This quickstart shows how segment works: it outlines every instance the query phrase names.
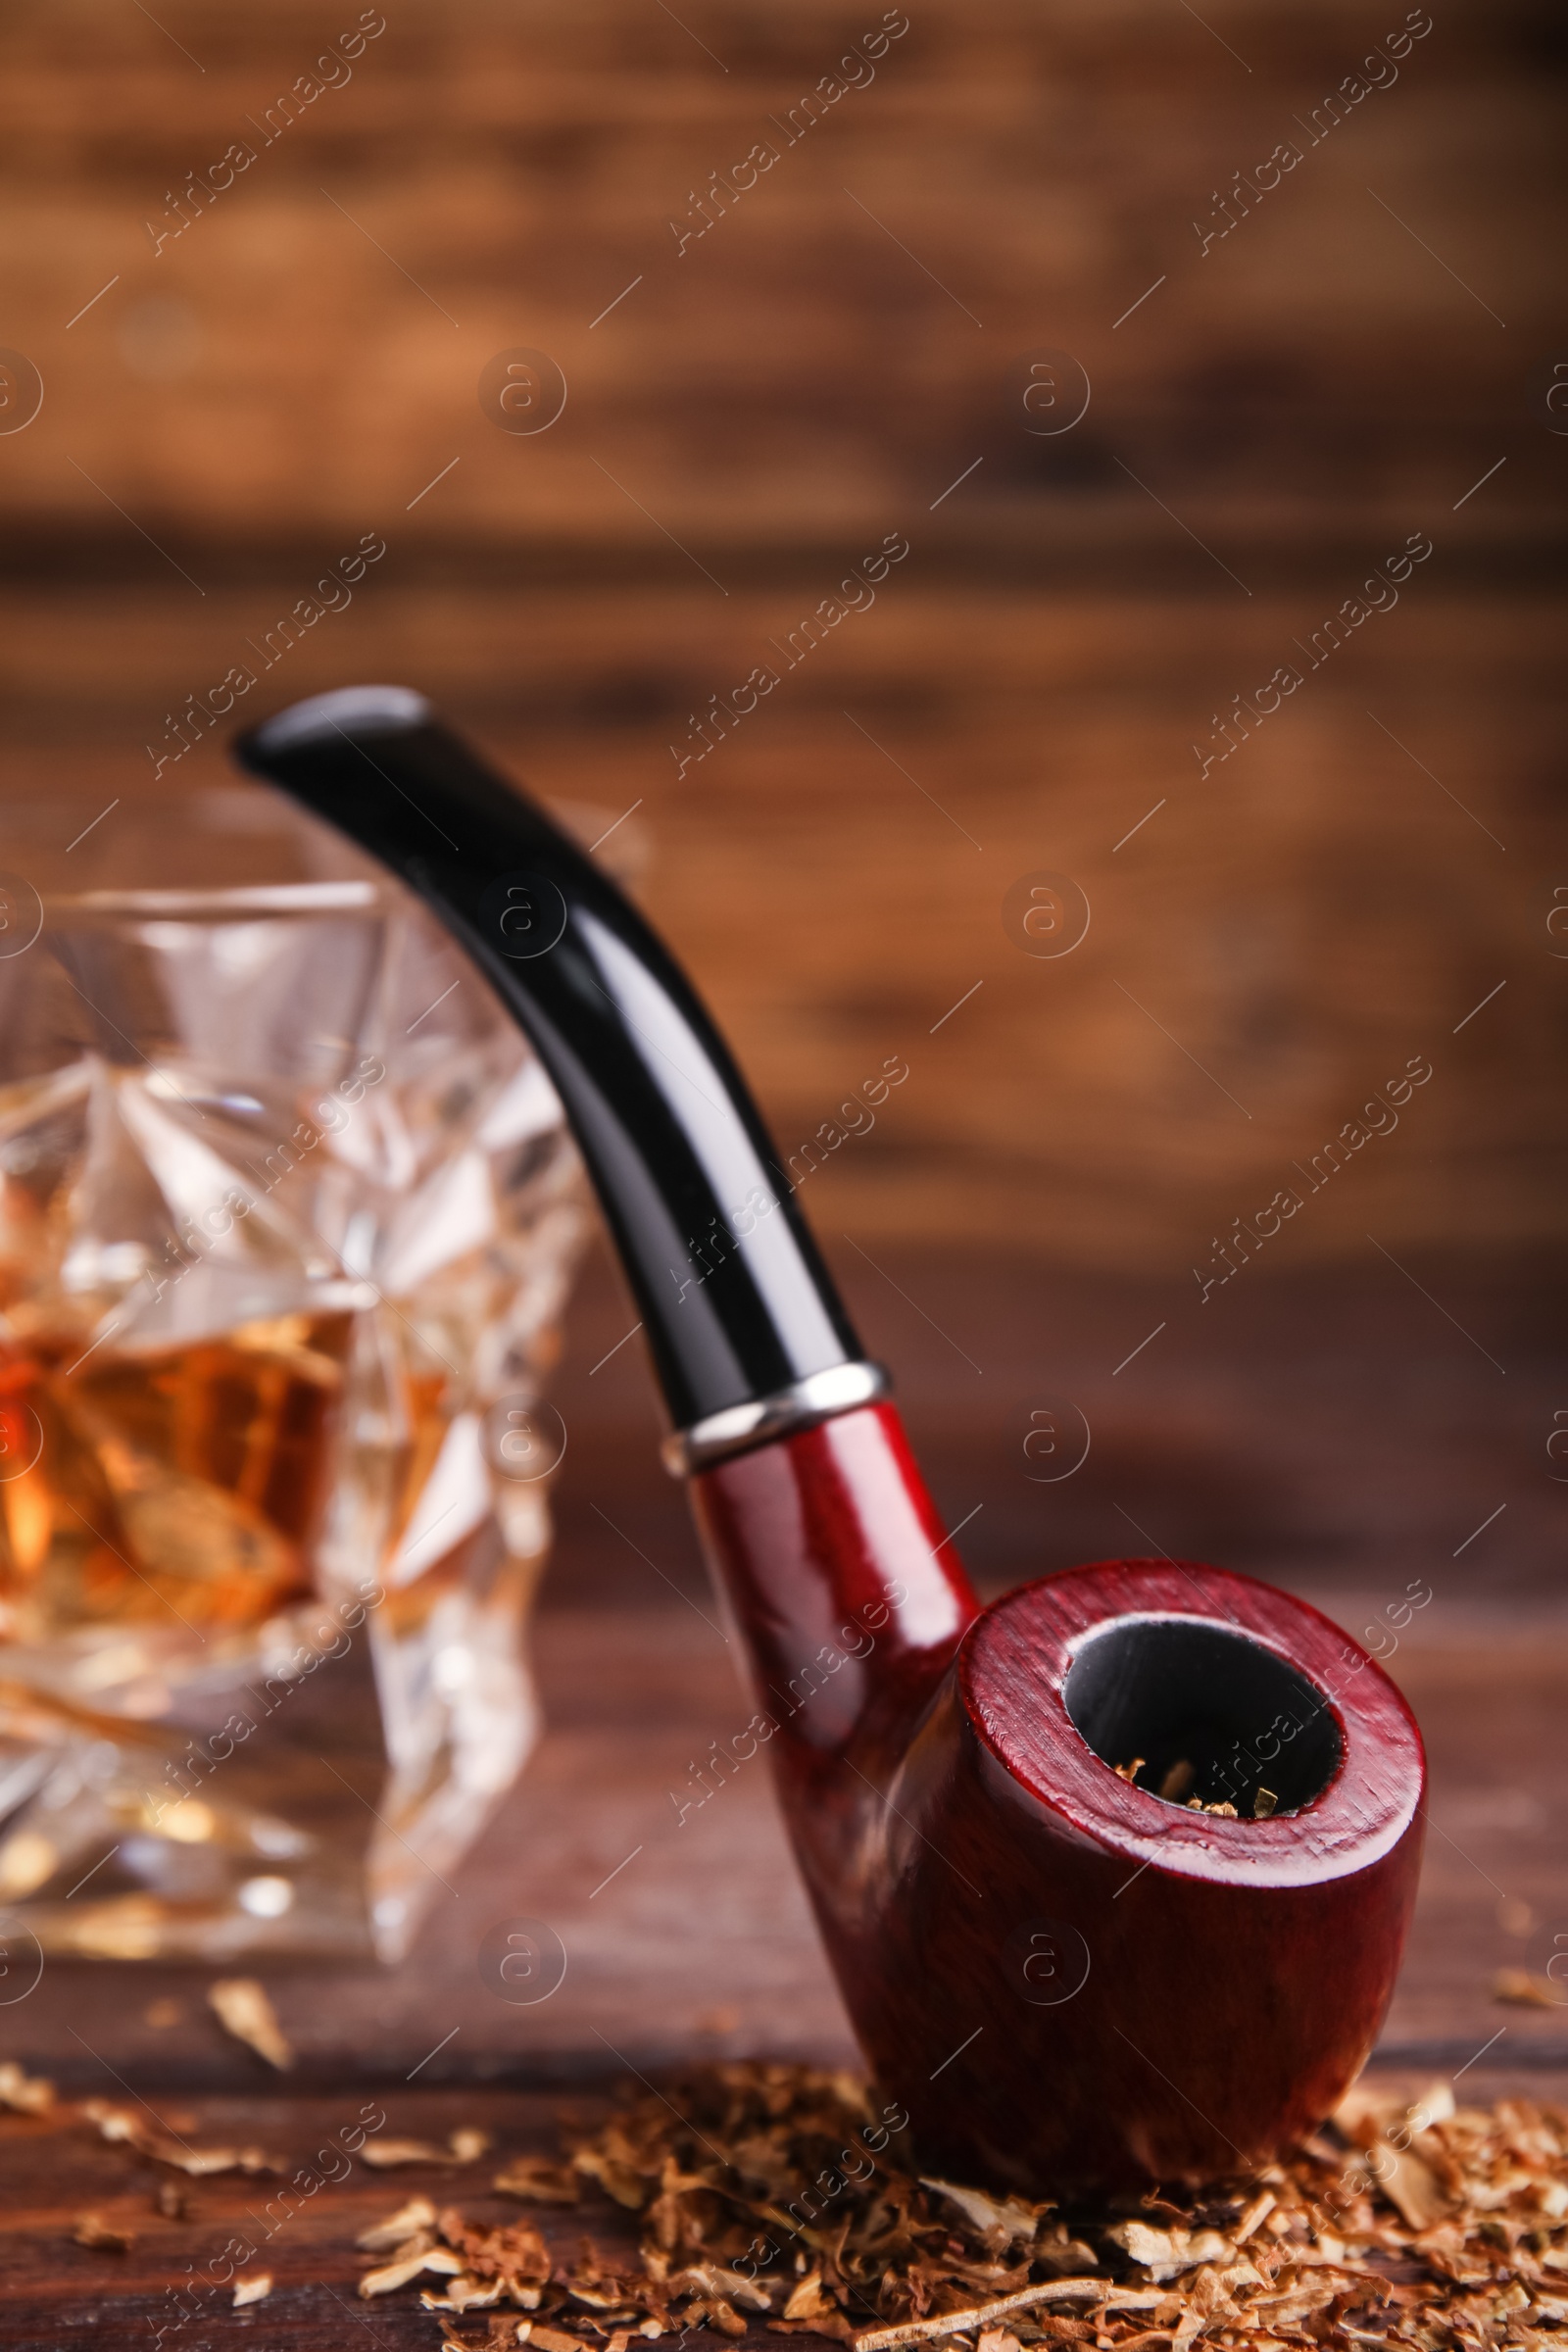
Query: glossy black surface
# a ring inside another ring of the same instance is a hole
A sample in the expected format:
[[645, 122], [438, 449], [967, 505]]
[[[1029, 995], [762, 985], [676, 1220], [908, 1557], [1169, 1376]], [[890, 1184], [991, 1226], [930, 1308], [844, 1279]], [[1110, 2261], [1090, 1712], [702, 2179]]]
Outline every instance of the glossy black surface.
[[429, 905], [474, 959], [532, 1041], [555, 1081], [617, 1244], [675, 1426], [775, 1392], [807, 1375], [860, 1356], [860, 1348], [792, 1198], [787, 1176], [722, 1040], [679, 969], [625, 896], [562, 831], [402, 689], [361, 689], [296, 706], [237, 741], [236, 758], [380, 858]]

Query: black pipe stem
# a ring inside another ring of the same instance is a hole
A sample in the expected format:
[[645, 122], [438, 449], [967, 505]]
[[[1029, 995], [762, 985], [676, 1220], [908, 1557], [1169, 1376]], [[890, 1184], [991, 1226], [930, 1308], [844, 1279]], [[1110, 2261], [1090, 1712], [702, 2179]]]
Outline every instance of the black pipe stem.
[[793, 1197], [793, 1188], [727, 1048], [684, 975], [625, 895], [549, 817], [483, 762], [408, 689], [349, 688], [291, 707], [236, 740], [235, 758], [380, 859], [427, 904], [470, 956], [530, 1039], [556, 1086], [621, 1254], [674, 1426], [682, 1430], [717, 1411], [776, 1395], [808, 1375], [861, 1358], [862, 1350]]

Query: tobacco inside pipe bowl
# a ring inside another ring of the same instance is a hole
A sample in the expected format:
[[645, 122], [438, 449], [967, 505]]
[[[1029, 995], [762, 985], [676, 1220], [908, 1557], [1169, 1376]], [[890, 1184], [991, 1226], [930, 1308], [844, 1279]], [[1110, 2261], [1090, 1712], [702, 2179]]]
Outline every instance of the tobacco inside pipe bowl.
[[855, 2027], [877, 2077], [907, 2107], [922, 2165], [1032, 2192], [1200, 2181], [1275, 2157], [1327, 2114], [1369, 2053], [1392, 1994], [1419, 1870], [1425, 1761], [1413, 1717], [1375, 1660], [1309, 1606], [1259, 1582], [1198, 1563], [1118, 1559], [1040, 1578], [981, 1610], [908, 1449], [883, 1369], [867, 1361], [743, 1080], [706, 1009], [641, 914], [546, 814], [482, 762], [408, 689], [368, 686], [297, 704], [239, 740], [238, 760], [380, 858], [445, 921], [533, 1042], [562, 1099], [628, 1278], [672, 1424], [665, 1461], [686, 1482], [706, 1553], [742, 1637], [755, 1709], [748, 1737], [767, 1748], [790, 1836]]

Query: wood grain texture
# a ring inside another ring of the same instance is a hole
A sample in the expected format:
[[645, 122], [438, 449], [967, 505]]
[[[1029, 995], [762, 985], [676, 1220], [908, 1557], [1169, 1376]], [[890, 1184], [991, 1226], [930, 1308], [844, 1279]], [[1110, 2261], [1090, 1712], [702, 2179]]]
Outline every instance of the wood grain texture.
[[[1208, 538], [1257, 551], [1446, 491], [1445, 508], [1508, 446], [1516, 468], [1502, 504], [1472, 506], [1454, 531], [1475, 551], [1551, 543], [1533, 497], [1552, 455], [1525, 414], [1522, 379], [1552, 335], [1549, 242], [1517, 230], [1561, 201], [1547, 83], [1558, 36], [1538, 0], [1447, 10], [1339, 122], [1313, 114], [1406, 11], [1232, 5], [1209, 25], [1150, 1], [1042, 16], [1012, 0], [930, 4], [808, 131], [791, 115], [884, 12], [811, 4], [780, 19], [725, 4], [681, 23], [630, 0], [576, 11], [404, 4], [284, 128], [277, 102], [361, 13], [289, 4], [243, 22], [205, 0], [157, 24], [92, 0], [16, 19], [6, 37], [5, 171], [16, 232], [7, 317], [50, 387], [49, 422], [6, 455], [4, 505], [40, 539], [60, 528], [107, 547], [123, 535], [104, 491], [153, 532], [229, 550], [335, 530], [465, 462], [408, 528], [428, 545], [595, 546], [623, 560], [657, 543], [643, 507], [698, 553], [829, 542], [936, 494], [982, 454], [982, 478], [939, 524], [952, 547], [1031, 542], [1075, 515], [1153, 546], [1172, 529], [1126, 465]], [[538, 438], [503, 436], [480, 416], [474, 387], [485, 361], [514, 345], [546, 349], [573, 388], [564, 425]], [[1017, 356], [1042, 344], [1069, 348], [1096, 383], [1091, 418], [1058, 442], [1020, 431]], [[1206, 251], [1195, 224], [1224, 226], [1215, 200], [1286, 140], [1303, 159]], [[779, 156], [750, 193], [721, 193], [759, 142]], [[237, 141], [255, 160], [216, 194], [210, 169]], [[710, 229], [693, 202], [718, 179]]]
[[[0, 2117], [0, 2323], [9, 2352], [75, 2352], [95, 2342], [146, 2340], [171, 2310], [169, 2290], [237, 2238], [257, 2239], [258, 2193], [271, 2182], [221, 2176], [190, 2184], [188, 2218], [176, 2221], [156, 2211], [157, 2168], [109, 2146], [66, 2118], [45, 2122]], [[526, 2218], [540, 2229], [559, 2260], [571, 2261], [585, 2231], [608, 2258], [625, 2257], [635, 2242], [624, 2213], [598, 2195], [577, 2209], [525, 2208], [487, 2192], [495, 2162], [488, 2158], [467, 2174], [416, 2166], [375, 2178], [362, 2167], [320, 2192], [262, 2248], [275, 2284], [266, 2301], [235, 2313], [229, 2289], [208, 2293], [199, 2319], [165, 2342], [214, 2352], [241, 2352], [261, 2344], [301, 2352], [341, 2352], [346, 2344], [378, 2344], [383, 2352], [434, 2352], [438, 2321], [419, 2308], [417, 2282], [366, 2306], [356, 2295], [361, 2267], [352, 2239], [418, 2192], [491, 2225]], [[602, 2092], [552, 2098], [494, 2089], [454, 2095], [405, 2090], [386, 2097], [389, 2129], [411, 2136], [442, 2138], [456, 2125], [475, 2126], [493, 2132], [497, 2157], [551, 2152], [561, 2110], [591, 2131], [605, 2113]], [[305, 2165], [355, 2111], [340, 2100], [252, 2092], [163, 2105], [202, 2144], [244, 2141]], [[1488, 2065], [1466, 2079], [1468, 2102], [1512, 2095], [1561, 2102], [1568, 2093], [1568, 2069], [1523, 2077]], [[129, 2252], [92, 2251], [74, 2243], [74, 2217], [89, 2209], [135, 2233]], [[1380, 2069], [1376, 2088], [1413, 2100], [1428, 2088], [1430, 2078]], [[758, 2325], [733, 2340], [741, 2352], [761, 2352], [779, 2339]], [[809, 2349], [827, 2341], [804, 2332], [798, 2339]], [[478, 2344], [484, 2339], [471, 2322], [462, 2331]]]
[[[1424, 1728], [1433, 1788], [1422, 1893], [1384, 2045], [1415, 2069], [1462, 2067], [1501, 2031], [1495, 2053], [1527, 2067], [1568, 2059], [1568, 2012], [1498, 2008], [1490, 1991], [1497, 1969], [1544, 1970], [1568, 1925], [1568, 1829], [1554, 1800], [1568, 1668], [1560, 1597], [1561, 1497], [1543, 1450], [1555, 1397], [1553, 1309], [1524, 1278], [1414, 1260], [1429, 1292], [1500, 1349], [1503, 1380], [1392, 1269], [1375, 1293], [1340, 1271], [1238, 1287], [1227, 1321], [1169, 1330], [1115, 1379], [1111, 1369], [1167, 1312], [1155, 1287], [993, 1260], [876, 1250], [888, 1278], [843, 1251], [846, 1292], [870, 1345], [899, 1367], [905, 1410], [945, 1518], [986, 1592], [1133, 1544], [1216, 1560], [1291, 1586], [1387, 1659]], [[601, 1271], [581, 1288], [556, 1394], [571, 1434], [556, 1500], [561, 1531], [535, 1637], [545, 1739], [397, 1971], [278, 1966], [266, 1975], [311, 2085], [442, 2082], [550, 2085], [605, 2072], [757, 2051], [846, 2061], [855, 2044], [759, 1758], [680, 1819], [712, 1745], [732, 1742], [753, 1712], [705, 1577], [683, 1492], [658, 1465], [660, 1419], [646, 1363], [620, 1295]], [[0, 2010], [0, 2048], [83, 2092], [238, 2090], [267, 2078], [208, 2012], [202, 1969], [53, 1963], [27, 2000]], [[488, 1929], [518, 1916], [549, 1921], [572, 1955], [565, 1983], [540, 2007], [509, 2008], [480, 1980], [475, 1953]], [[1065, 1483], [1034, 1485], [1022, 1447], [1033, 1410], [1059, 1388], [1081, 1398], [1094, 1430], [1089, 1459]], [[1435, 1600], [1396, 1631], [1384, 1614], [1416, 1577], [1432, 1583]], [[942, 1333], [980, 1352], [968, 1371]]]
[[[543, 790], [636, 813], [656, 847], [648, 902], [712, 999], [793, 1151], [891, 1054], [912, 1070], [888, 1112], [815, 1179], [830, 1227], [930, 1240], [958, 1231], [1104, 1266], [1206, 1263], [1212, 1236], [1255, 1210], [1415, 1052], [1445, 1056], [1417, 1116], [1310, 1205], [1278, 1248], [1303, 1260], [1417, 1243], [1534, 1247], [1560, 1231], [1562, 966], [1546, 929], [1562, 868], [1551, 761], [1560, 710], [1561, 440], [1530, 406], [1529, 382], [1557, 347], [1550, 224], [1560, 217], [1559, 28], [1540, 0], [1453, 7], [1313, 146], [1313, 111], [1406, 12], [1238, 1], [1215, 17], [1143, 0], [1097, 12], [939, 0], [703, 235], [679, 252], [667, 223], [779, 123], [882, 12], [710, 6], [681, 24], [647, 0], [448, 10], [410, 0], [285, 130], [267, 112], [358, 13], [286, 4], [256, 19], [189, 0], [172, 17], [75, 0], [0, 32], [5, 330], [45, 378], [39, 417], [0, 442], [0, 674], [15, 710], [7, 791], [148, 792], [170, 713], [242, 662], [259, 667], [249, 709], [367, 675], [424, 685]], [[1203, 774], [1194, 751], [1416, 529], [1435, 554], [1239, 751]], [[891, 529], [911, 556], [709, 757], [679, 773], [693, 717], [744, 680]], [[1095, 912], [1085, 946], [1059, 963], [1027, 959], [1002, 927], [1007, 887], [1041, 867], [1074, 875]], [[513, 436], [480, 412], [480, 370], [514, 345], [553, 354], [570, 396], [549, 431]], [[1092, 380], [1089, 413], [1060, 436], [1027, 429], [1019, 355], [1065, 347]], [[366, 530], [389, 553], [270, 670], [253, 652]], [[238, 137], [257, 160], [156, 252], [143, 223]], [[1285, 138], [1303, 160], [1206, 251], [1193, 225]], [[211, 748], [165, 771], [156, 789], [219, 771]]]
[[[357, 2294], [365, 2264], [353, 2240], [418, 2193], [489, 2227], [526, 2218], [540, 2226], [560, 2260], [570, 2260], [585, 2230], [608, 2255], [633, 2253], [636, 2233], [609, 2198], [591, 2197], [580, 2210], [526, 2208], [490, 2190], [490, 2180], [508, 2155], [557, 2153], [557, 2118], [565, 2104], [590, 2127], [604, 2111], [603, 2094], [579, 2093], [568, 2101], [538, 2094], [404, 2091], [385, 2100], [310, 2093], [170, 2100], [135, 2109], [151, 2131], [154, 2116], [192, 2145], [259, 2147], [277, 2170], [193, 2180], [102, 2140], [89, 2123], [72, 2118], [0, 2120], [0, 2180], [3, 2183], [0, 2323], [10, 2352], [74, 2352], [109, 2328], [120, 2342], [158, 2338], [176, 2347], [280, 2345], [320, 2352], [353, 2343], [428, 2352], [439, 2341], [437, 2321], [419, 2307], [418, 2283], [368, 2303]], [[339, 2140], [378, 2113], [387, 2120], [379, 2135], [444, 2139], [454, 2127], [474, 2125], [493, 2133], [495, 2155], [465, 2171], [423, 2164], [377, 2174], [341, 2153]], [[132, 2235], [123, 2253], [85, 2248], [74, 2242], [74, 2225], [84, 2210]], [[266, 2271], [273, 2279], [271, 2294], [244, 2311], [233, 2310], [233, 2282]], [[172, 2179], [185, 2194], [183, 2217], [159, 2212], [158, 2185]], [[308, 2195], [278, 2196], [301, 2173], [323, 2183]], [[252, 2258], [235, 2263], [239, 2246], [254, 2248]]]
[[[272, 2002], [300, 2057], [299, 2085], [337, 2092], [425, 2082], [544, 2089], [709, 2057], [760, 2053], [848, 2063], [855, 2045], [761, 1767], [742, 1769], [713, 1799], [677, 1818], [713, 1742], [729, 1743], [753, 1712], [719, 1634], [679, 1601], [663, 1612], [561, 1611], [542, 1620], [538, 1651], [548, 1730], [536, 1757], [458, 1874], [402, 1969], [264, 1965]], [[1567, 1927], [1564, 1826], [1551, 1800], [1568, 1656], [1560, 1628], [1426, 1614], [1389, 1664], [1422, 1725], [1431, 1759], [1432, 1798], [1425, 1873], [1403, 1975], [1383, 2036], [1389, 2059], [1427, 2070], [1463, 2067], [1500, 2031], [1494, 2058], [1527, 2070], [1568, 2062], [1568, 2012], [1495, 2005], [1492, 1979], [1505, 1966], [1544, 1972]], [[124, 2096], [121, 2080], [151, 2098], [282, 2085], [218, 2028], [204, 1997], [213, 1972], [189, 1966], [51, 1961], [36, 1991], [4, 2011], [4, 2051], [83, 2095]], [[476, 1949], [497, 1922], [532, 1916], [552, 1924], [571, 1957], [561, 1990], [538, 2007], [509, 2007], [479, 1980]]]
[[[645, 832], [644, 905], [716, 1010], [787, 1155], [832, 1121], [862, 1126], [808, 1181], [803, 1202], [820, 1234], [1004, 1242], [1017, 1254], [1163, 1273], [1188, 1287], [1229, 1229], [1292, 1186], [1306, 1206], [1263, 1252], [1293, 1265], [1425, 1247], [1537, 1250], [1559, 1233], [1567, 967], [1546, 925], [1562, 880], [1550, 760], [1560, 614], [1545, 604], [1493, 605], [1445, 587], [1440, 550], [1397, 609], [1348, 644], [1232, 758], [1200, 779], [1192, 749], [1235, 691], [1251, 691], [1330, 608], [1318, 592], [1250, 605], [940, 588], [920, 573], [919, 544], [870, 612], [840, 628], [702, 763], [677, 780], [670, 751], [710, 693], [730, 691], [838, 575], [831, 569], [762, 597], [421, 588], [390, 549], [348, 612], [318, 626], [247, 697], [253, 710], [357, 677], [416, 681], [545, 797], [588, 803]], [[0, 604], [0, 673], [17, 716], [5, 786], [17, 796], [78, 794], [85, 825], [117, 798], [227, 779], [218, 730], [151, 786], [168, 713], [220, 679], [312, 576], [175, 601], [58, 590]], [[1082, 946], [1053, 962], [1022, 954], [1002, 916], [1013, 881], [1043, 867], [1076, 877], [1094, 911]], [[1414, 1054], [1436, 1071], [1398, 1119], [1315, 1195], [1298, 1172]], [[852, 1100], [890, 1055], [910, 1069], [869, 1126]]]
[[[679, 261], [666, 220], [824, 71], [860, 15], [679, 9], [727, 74], [658, 8], [401, 7], [356, 65], [186, 236], [155, 256], [142, 221], [317, 56], [337, 22], [292, 0], [262, 17], [73, 0], [4, 29], [5, 339], [42, 368], [45, 409], [0, 447], [0, 668], [12, 715], [4, 793], [145, 794], [166, 712], [224, 674], [365, 528], [389, 540], [361, 593], [260, 681], [272, 701], [369, 675], [424, 684], [541, 788], [649, 827], [648, 905], [712, 998], [790, 1150], [892, 1053], [911, 1078], [808, 1189], [870, 1344], [897, 1363], [922, 1462], [985, 1587], [1142, 1543], [1312, 1586], [1357, 1630], [1436, 1561], [1441, 1596], [1391, 1663], [1429, 1732], [1434, 1824], [1410, 1954], [1384, 2042], [1419, 2071], [1521, 2051], [1516, 2084], [1550, 2088], [1563, 2019], [1491, 2004], [1496, 1966], [1544, 1968], [1567, 1923], [1556, 1788], [1564, 1660], [1554, 1619], [1498, 1614], [1555, 1596], [1563, 1506], [1544, 1450], [1558, 1403], [1562, 989], [1544, 925], [1559, 881], [1560, 452], [1524, 394], [1558, 334], [1549, 226], [1560, 215], [1560, 27], [1540, 5], [1438, 10], [1434, 33], [1235, 233], [1200, 256], [1191, 219], [1332, 89], [1385, 23], [1346, 7], [1185, 11], [921, 7], [882, 69]], [[674, 1836], [668, 1790], [745, 1717], [677, 1495], [652, 1462], [658, 1422], [635, 1341], [588, 1378], [634, 1319], [605, 1284], [581, 1297], [564, 1398], [573, 1433], [541, 1652], [552, 1732], [413, 1962], [398, 1978], [279, 1974], [272, 1993], [316, 2079], [400, 2082], [453, 2023], [464, 2029], [426, 2072], [547, 2076], [750, 2047], [847, 2055], [849, 2034], [764, 1788], [744, 1777]], [[255, 2084], [257, 2062], [219, 2035], [195, 1972], [53, 1969], [4, 2039], [85, 2087]], [[1446, 1057], [1412, 1112], [1200, 1310], [1190, 1266], [1430, 1039]], [[1438, 543], [1424, 577], [1196, 791], [1192, 743], [1417, 525]], [[898, 591], [836, 632], [734, 740], [676, 784], [670, 744], [892, 526], [913, 543]], [[68, 2174], [28, 2250], [27, 2343], [43, 2350], [113, 2327], [115, 2260], [67, 2245]], [[545, 2010], [502, 2016], [475, 1975], [470, 1915], [553, 1917], [581, 1963]], [[1040, 865], [1078, 873], [1095, 906], [1090, 941], [1063, 963], [1028, 964], [1000, 927], [1005, 886]], [[549, 434], [504, 437], [477, 408], [480, 367], [515, 342], [554, 351], [572, 396]], [[1054, 442], [1019, 433], [1014, 359], [1042, 342], [1074, 350], [1095, 384], [1085, 423]], [[1017, 1463], [1031, 1408], [1060, 1391], [1088, 1410], [1094, 1450], [1066, 1485], [1028, 1486]], [[317, 2290], [277, 2320], [320, 2346], [361, 2331]], [[220, 777], [209, 748], [161, 783]], [[242, 2314], [210, 2340], [257, 2341]]]
[[[1117, 1378], [1112, 1369], [1167, 1311], [1152, 1288], [992, 1261], [877, 1251], [879, 1271], [843, 1252], [850, 1302], [871, 1345], [896, 1363], [918, 1453], [985, 1591], [1135, 1543], [1216, 1558], [1302, 1589], [1352, 1634], [1383, 1649], [1429, 1735], [1434, 1791], [1423, 1896], [1386, 2039], [1414, 2066], [1462, 2066], [1500, 2030], [1502, 2053], [1568, 2052], [1568, 2014], [1495, 2008], [1489, 1987], [1499, 1967], [1544, 1969], [1567, 1927], [1568, 1842], [1555, 1791], [1565, 1673], [1559, 1565], [1563, 1502], [1543, 1448], [1555, 1397], [1553, 1310], [1525, 1279], [1415, 1260], [1428, 1291], [1500, 1350], [1504, 1380], [1393, 1269], [1372, 1290], [1334, 1273], [1236, 1290], [1227, 1321], [1169, 1330]], [[647, 1367], [620, 1297], [601, 1274], [579, 1294], [557, 1396], [570, 1427], [538, 1655], [548, 1737], [401, 1972], [279, 1970], [272, 1994], [315, 2082], [400, 2081], [459, 2027], [427, 2071], [466, 2080], [562, 2081], [594, 2069], [753, 2049], [846, 2058], [852, 2040], [759, 1763], [680, 1820], [712, 1744], [732, 1741], [752, 1714], [702, 1573], [682, 1493], [657, 1464], [659, 1417]], [[2, 2049], [111, 2096], [117, 2072], [155, 2097], [160, 2083], [243, 2086], [257, 2063], [221, 2037], [206, 2011], [202, 1971], [52, 1966], [35, 1995], [4, 2013]], [[574, 1957], [563, 1990], [540, 2009], [506, 2010], [479, 1981], [474, 1950], [489, 1927], [515, 1915], [553, 1921]], [[1089, 1459], [1064, 1484], [1033, 1485], [1023, 1448], [1034, 1409], [1059, 1388], [1083, 1400], [1095, 1433]], [[1396, 1638], [1382, 1613], [1423, 1575], [1436, 1597]], [[943, 1333], [980, 1352], [983, 1375], [966, 1369]], [[161, 1999], [179, 2005], [172, 2028], [146, 2021]]]

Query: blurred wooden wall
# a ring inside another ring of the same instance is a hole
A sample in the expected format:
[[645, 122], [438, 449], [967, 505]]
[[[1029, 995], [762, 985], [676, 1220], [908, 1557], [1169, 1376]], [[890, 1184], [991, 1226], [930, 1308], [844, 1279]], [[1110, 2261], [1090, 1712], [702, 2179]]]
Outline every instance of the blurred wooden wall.
[[[635, 811], [653, 853], [644, 893], [711, 994], [792, 1152], [891, 1056], [910, 1074], [810, 1184], [825, 1227], [1162, 1267], [1202, 1259], [1414, 1055], [1434, 1077], [1293, 1227], [1290, 1249], [1532, 1246], [1556, 1233], [1567, 966], [1546, 924], [1568, 867], [1559, 818], [1562, 497], [1568, 439], [1547, 428], [1543, 373], [1568, 353], [1560, 275], [1563, 19], [1542, 0], [1432, 7], [1429, 31], [1361, 63], [1420, 11], [1390, 5], [914, 0], [878, 55], [879, 7], [391, 0], [377, 9], [62, 0], [18, 9], [0, 33], [0, 169], [7, 220], [0, 339], [42, 375], [42, 411], [0, 440], [0, 667], [12, 710], [3, 789], [128, 800], [221, 773], [220, 729], [176, 765], [166, 718], [242, 663], [259, 672], [242, 711], [368, 675], [425, 685], [547, 793]], [[1035, 958], [1004, 924], [1008, 888], [1043, 868], [1079, 884], [1093, 920], [1070, 956]], [[478, 398], [486, 366], [518, 347], [545, 353], [565, 381], [565, 410], [544, 432], [504, 431]], [[1317, 670], [1297, 650], [1411, 533], [1434, 552]], [[771, 651], [890, 533], [910, 551], [794, 670]], [[387, 552], [270, 669], [250, 652], [366, 533]], [[1022, 403], [1029, 354], [1065, 351], [1092, 388], [1080, 422], [1040, 436]], [[1304, 682], [1228, 760], [1200, 768], [1219, 717], [1292, 662]], [[699, 764], [689, 719], [764, 662], [781, 683]], [[791, 111], [836, 73], [843, 92], [789, 145]], [[1301, 159], [1261, 197], [1256, 168], [1289, 141]], [[761, 142], [778, 160], [738, 195], [735, 169]], [[219, 193], [212, 169], [237, 141], [254, 159]], [[1384, 83], [1320, 113], [1357, 72]]]

